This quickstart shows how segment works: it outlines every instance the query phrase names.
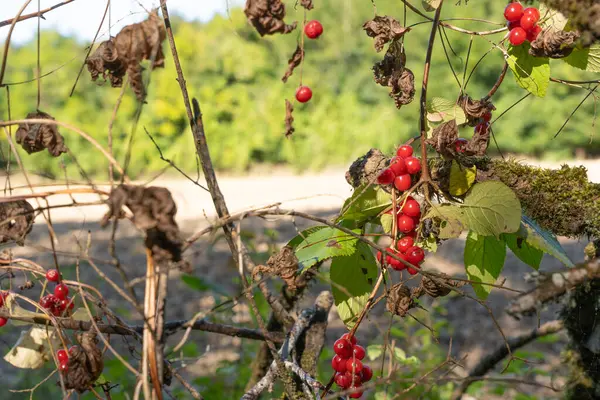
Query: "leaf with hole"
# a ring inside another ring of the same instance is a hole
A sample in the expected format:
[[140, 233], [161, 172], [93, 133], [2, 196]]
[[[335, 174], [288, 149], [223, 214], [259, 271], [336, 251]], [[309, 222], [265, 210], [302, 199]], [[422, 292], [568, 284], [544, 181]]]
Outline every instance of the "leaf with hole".
[[[333, 257], [344, 256], [348, 256], [354, 254], [356, 250], [357, 238], [337, 229], [327, 227], [315, 231], [309, 234], [295, 249], [296, 258], [298, 258], [300, 271], [303, 272], [317, 263]], [[360, 230], [353, 230], [354, 233], [360, 234]]]
[[509, 56], [506, 60], [515, 77], [517, 84], [528, 91], [532, 94], [538, 97], [545, 97], [550, 80], [550, 67], [548, 58], [540, 57], [535, 57], [529, 54], [530, 44], [526, 42], [518, 46], [509, 46], [508, 52]]
[[490, 236], [484, 236], [470, 230], [466, 240], [464, 254], [464, 263], [468, 279], [472, 281], [472, 286], [478, 298], [485, 300], [491, 292], [492, 288], [489, 284], [494, 284], [502, 271], [504, 265], [506, 254], [506, 245], [503, 239]]
[[330, 272], [331, 287], [338, 313], [340, 317], [349, 329], [351, 329], [359, 315], [365, 306], [374, 284], [378, 270], [375, 258], [372, 253], [369, 246], [362, 242], [359, 242], [356, 247], [356, 252], [348, 256], [340, 256], [333, 258], [331, 265]]

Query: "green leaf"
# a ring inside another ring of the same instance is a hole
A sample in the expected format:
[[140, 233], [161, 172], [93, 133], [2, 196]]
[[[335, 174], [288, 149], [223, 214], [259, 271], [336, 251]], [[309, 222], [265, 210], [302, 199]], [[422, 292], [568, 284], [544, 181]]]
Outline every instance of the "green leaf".
[[502, 239], [498, 239], [492, 236], [483, 236], [471, 230], [467, 236], [464, 253], [464, 263], [469, 280], [483, 283], [485, 285], [472, 283], [473, 288], [476, 294], [480, 299], [485, 300], [491, 291], [492, 287], [486, 284], [491, 284], [495, 283], [503, 268], [506, 255], [506, 245]]
[[576, 48], [568, 57], [561, 59], [573, 67], [592, 72], [600, 72], [600, 43], [595, 43], [597, 44], [592, 44], [589, 48], [581, 49]]
[[380, 357], [383, 353], [383, 346], [381, 345], [368, 345], [366, 349], [368, 360], [373, 361]]
[[540, 227], [535, 221], [523, 214], [520, 228], [517, 234], [521, 237], [524, 238], [527, 244], [548, 254], [554, 257], [563, 263], [567, 267], [572, 268], [575, 266], [566, 253], [554, 235]]
[[186, 275], [188, 274], [181, 276], [181, 280], [189, 287], [195, 290], [200, 292], [208, 290], [212, 289], [210, 285], [204, 282], [204, 280], [198, 277], [191, 275]]
[[389, 213], [383, 213], [380, 218], [380, 222], [382, 226], [384, 232], [388, 234], [391, 234], [392, 230], [393, 220], [393, 216]]
[[564, 30], [568, 20], [562, 13], [540, 2], [538, 9], [540, 13], [540, 26], [545, 29], [545, 28], [552, 27], [557, 30]]
[[423, 219], [437, 217], [443, 221], [440, 233], [440, 238], [458, 237], [463, 230], [468, 229], [485, 236], [493, 236], [497, 237], [502, 233], [513, 233], [519, 229], [521, 217], [521, 208], [520, 203], [513, 191], [501, 182], [497, 181], [486, 181], [474, 185], [467, 194], [463, 203], [444, 204], [432, 207]]
[[289, 241], [287, 245], [293, 249], [297, 249], [295, 248], [304, 241], [306, 237], [313, 233], [322, 229], [327, 228], [327, 226], [325, 225], [317, 225], [319, 226], [314, 226], [307, 229], [306, 229]]
[[519, 85], [534, 95], [540, 97], [545, 97], [550, 80], [550, 67], [548, 58], [538, 57], [534, 57], [528, 53], [530, 46], [528, 42], [518, 46], [510, 46], [508, 50], [509, 57], [507, 58], [507, 62], [514, 74], [516, 80]]
[[456, 160], [453, 160], [451, 166], [449, 182], [449, 193], [454, 196], [462, 196], [468, 191], [475, 181], [476, 175], [477, 170], [475, 166], [469, 167], [464, 167], [459, 164]]
[[391, 205], [391, 198], [390, 194], [386, 192], [378, 185], [372, 185], [368, 186], [364, 185], [356, 189], [351, 197], [346, 200], [342, 208], [343, 212], [337, 219], [338, 224], [340, 220], [352, 221], [356, 221], [358, 225], [363, 224], [383, 211]]
[[517, 257], [522, 261], [530, 266], [536, 270], [538, 270], [543, 256], [543, 252], [528, 244], [525, 239], [517, 234], [513, 233], [514, 234], [503, 234], [503, 238], [506, 244]]
[[330, 271], [330, 275], [332, 291], [339, 316], [350, 330], [354, 324], [356, 319], [365, 306], [374, 284], [378, 269], [375, 258], [368, 245], [360, 241], [356, 247], [356, 251], [352, 255], [335, 257], [332, 261]]
[[434, 97], [427, 102], [427, 119], [432, 122], [437, 123], [447, 122], [455, 119], [457, 125], [461, 125], [467, 122], [466, 116], [462, 108], [453, 101], [438, 97]]
[[[337, 229], [327, 227], [317, 230], [310, 234], [296, 247], [295, 252], [299, 262], [299, 270], [303, 272], [318, 262], [326, 260], [333, 257], [352, 255], [356, 250], [357, 238], [352, 236]], [[360, 230], [355, 230], [354, 233], [360, 233]]]

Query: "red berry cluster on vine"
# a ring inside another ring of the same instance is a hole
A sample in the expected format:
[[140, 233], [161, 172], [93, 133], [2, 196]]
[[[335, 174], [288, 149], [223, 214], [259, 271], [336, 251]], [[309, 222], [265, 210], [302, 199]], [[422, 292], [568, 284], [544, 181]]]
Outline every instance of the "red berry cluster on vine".
[[540, 17], [540, 13], [538, 9], [534, 7], [525, 8], [518, 2], [514, 2], [505, 7], [504, 16], [508, 23], [509, 35], [509, 41], [514, 46], [522, 45], [525, 41], [534, 42], [542, 29], [538, 24]]
[[419, 159], [412, 156], [413, 152], [413, 148], [408, 145], [403, 145], [398, 148], [396, 156], [392, 158], [389, 167], [381, 172], [377, 179], [380, 185], [388, 185], [393, 183], [395, 188], [401, 192], [409, 190], [412, 186], [412, 175], [417, 175], [421, 170], [421, 164]]
[[69, 296], [69, 287], [63, 283], [59, 283], [60, 279], [58, 271], [54, 269], [52, 269], [46, 272], [46, 279], [50, 282], [56, 282], [57, 284], [55, 288], [53, 294], [47, 294], [46, 296], [42, 297], [39, 303], [41, 307], [47, 310], [55, 316], [61, 316], [67, 311], [73, 310], [74, 306], [74, 302]]
[[362, 384], [371, 380], [373, 373], [372, 369], [362, 361], [366, 354], [365, 350], [362, 346], [358, 345], [356, 337], [346, 333], [339, 338], [334, 344], [334, 351], [336, 355], [332, 359], [331, 364], [336, 373], [334, 378], [337, 385], [344, 390], [350, 389], [354, 389], [349, 396], [351, 398], [360, 398], [364, 392], [360, 389]]
[[[307, 22], [304, 28], [304, 32], [306, 36], [310, 39], [316, 39], [320, 37], [323, 32], [323, 25], [317, 20], [314, 20]], [[301, 103], [305, 103], [311, 100], [313, 94], [311, 89], [307, 86], [301, 85], [296, 91], [295, 97], [297, 101]]]

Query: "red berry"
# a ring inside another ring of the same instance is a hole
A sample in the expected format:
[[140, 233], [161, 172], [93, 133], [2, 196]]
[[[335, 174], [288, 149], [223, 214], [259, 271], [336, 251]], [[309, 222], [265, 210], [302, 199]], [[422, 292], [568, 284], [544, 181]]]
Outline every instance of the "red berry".
[[504, 12], [504, 16], [507, 21], [516, 21], [520, 20], [523, 15], [523, 7], [520, 3], [516, 2], [512, 2], [514, 3], [511, 3], [506, 7]]
[[531, 30], [527, 31], [527, 40], [531, 42], [533, 42], [537, 39], [538, 35], [542, 32], [542, 28], [538, 25], [535, 25]]
[[414, 175], [420, 172], [421, 170], [421, 164], [419, 159], [413, 157], [405, 158], [405, 162], [407, 170], [409, 174]]
[[8, 321], [8, 319], [3, 317], [0, 317], [0, 327], [3, 327]]
[[362, 381], [365, 382], [367, 382], [371, 380], [373, 375], [373, 370], [367, 365], [363, 365], [363, 368], [361, 372]]
[[[389, 255], [386, 255], [386, 263], [394, 269], [399, 270], [401, 270], [404, 265], [402, 262], [394, 258]], [[401, 254], [393, 249], [389, 247], [386, 250], [386, 251], [397, 256], [401, 259]]]
[[395, 176], [397, 176], [402, 175], [407, 173], [407, 170], [405, 162], [403, 158], [398, 157], [394, 157], [391, 164], [390, 165], [389, 170], [390, 168], [393, 172]]
[[391, 168], [387, 168], [382, 171], [377, 178], [378, 184], [383, 185], [387, 185], [391, 184], [394, 180], [395, 179], [395, 175]]
[[485, 122], [483, 123], [481, 123], [475, 126], [474, 131], [475, 134], [481, 134], [485, 133], [488, 129], [489, 127], [489, 123]]
[[341, 356], [341, 357], [346, 359], [352, 356], [352, 346], [351, 342], [345, 339], [338, 339], [334, 344], [334, 351], [336, 354]]
[[398, 240], [396, 247], [402, 253], [406, 253], [407, 250], [414, 245], [414, 239], [409, 236], [405, 236]]
[[71, 356], [72, 356], [78, 351], [79, 347], [77, 346], [73, 346], [71, 347], [70, 347], [68, 351], [70, 357]]
[[60, 307], [61, 311], [63, 311], [67, 309], [67, 306], [69, 310], [75, 309], [74, 308], [74, 303], [71, 298], [67, 297], [67, 298], [60, 300]]
[[526, 16], [528, 15], [533, 17], [537, 23], [538, 20], [539, 22], [540, 17], [540, 13], [538, 9], [534, 7], [528, 7], [523, 10], [523, 14]]
[[518, 46], [525, 42], [526, 38], [526, 32], [523, 28], [519, 27], [512, 29], [509, 34], [509, 39], [510, 43], [514, 46]]
[[53, 308], [55, 304], [57, 299], [54, 295], [50, 294], [49, 294], [41, 298], [39, 303], [42, 308], [48, 309]]
[[412, 185], [411, 177], [408, 173], [403, 175], [398, 175], [394, 180], [394, 187], [400, 191], [405, 191], [409, 189]]
[[336, 354], [332, 359], [331, 364], [333, 369], [337, 372], [344, 373], [345, 371], [345, 365], [346, 359], [345, 359], [340, 356]]
[[407, 215], [401, 214], [398, 218], [398, 230], [403, 233], [408, 233], [414, 230], [415, 226], [414, 220], [409, 216]]
[[344, 389], [346, 389], [350, 387], [351, 381], [350, 376], [349, 378], [346, 374], [338, 373], [335, 376], [335, 381], [337, 385]]
[[419, 215], [420, 213], [420, 206], [418, 202], [416, 200], [412, 199], [408, 199], [405, 203], [401, 210], [403, 213], [411, 217], [415, 217]]
[[413, 149], [411, 146], [407, 145], [402, 145], [397, 149], [397, 153], [396, 153], [398, 157], [405, 158], [411, 157], [413, 153]]
[[411, 267], [407, 267], [407, 270], [410, 275], [416, 275], [418, 272], [418, 270]]
[[54, 291], [54, 294], [58, 299], [63, 300], [61, 299], [66, 299], [69, 293], [69, 289], [68, 289], [67, 285], [63, 284], [58, 284], [60, 285], [57, 285]]
[[467, 140], [463, 138], [459, 138], [454, 141], [455, 151], [458, 153], [464, 153], [466, 149], [466, 145], [468, 144], [468, 140]]
[[297, 90], [295, 95], [297, 100], [301, 103], [305, 103], [309, 101], [312, 97], [312, 90], [307, 86], [300, 86]]
[[482, 118], [484, 122], [490, 122], [492, 117], [492, 113], [493, 112], [489, 111], [485, 113], [484, 113], [482, 117]]
[[507, 22], [507, 27], [508, 31], [510, 31], [515, 28], [520, 27], [520, 20], [516, 21], [512, 21]]
[[59, 370], [62, 372], [66, 372], [68, 369], [68, 361], [64, 361], [59, 363]]
[[59, 362], [59, 363], [68, 361], [69, 357], [67, 351], [63, 349], [61, 349], [57, 351], [57, 358]]
[[359, 398], [361, 397], [363, 393], [360, 389], [356, 388], [349, 396], [351, 398]]
[[51, 269], [46, 272], [46, 279], [51, 282], [58, 282], [59, 280], [59, 274], [57, 270], [55, 269]]
[[353, 346], [356, 345], [357, 341], [356, 336], [352, 335], [351, 338], [349, 333], [345, 333], [345, 334], [341, 336], [341, 339], [344, 339], [350, 341]]
[[0, 307], [3, 307], [4, 305], [5, 299], [9, 296], [10, 292], [0, 292]]
[[359, 345], [355, 345], [353, 349], [354, 357], [359, 360], [362, 360], [365, 356], [365, 348]]
[[416, 246], [413, 246], [407, 250], [406, 255], [407, 261], [415, 266], [422, 262], [425, 256], [424, 252], [420, 247]]
[[[350, 385], [355, 387], [361, 385], [362, 381], [360, 372], [357, 372], [353, 374], [349, 369], [345, 374], [348, 378], [350, 381]], [[356, 361], [359, 362], [361, 361]]]
[[307, 37], [311, 39], [315, 39], [319, 37], [323, 32], [323, 28], [322, 24], [318, 21], [316, 20], [312, 20], [305, 25], [304, 31]]
[[526, 31], [528, 31], [532, 29], [536, 24], [538, 20], [533, 17], [535, 16], [529, 15], [523, 15], [520, 21], [520, 27]]

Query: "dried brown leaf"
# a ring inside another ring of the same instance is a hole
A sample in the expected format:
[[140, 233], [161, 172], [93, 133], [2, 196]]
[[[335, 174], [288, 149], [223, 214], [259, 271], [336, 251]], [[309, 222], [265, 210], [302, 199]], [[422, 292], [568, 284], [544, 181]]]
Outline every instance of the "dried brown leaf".
[[398, 316], [402, 317], [406, 316], [408, 312], [414, 305], [413, 297], [409, 288], [400, 283], [398, 283], [391, 288], [388, 294], [386, 305], [387, 310], [391, 313]]
[[376, 16], [373, 20], [369, 20], [363, 24], [363, 28], [366, 32], [368, 36], [374, 38], [374, 46], [377, 52], [380, 52], [383, 48], [385, 44], [399, 39], [407, 32], [411, 29], [409, 28], [403, 27], [397, 20], [389, 16]]
[[101, 43], [94, 53], [86, 61], [87, 67], [94, 82], [101, 74], [104, 80], [109, 79], [112, 87], [121, 87], [125, 73], [129, 76], [130, 84], [139, 101], [145, 98], [146, 93], [142, 78], [142, 71], [141, 60], [152, 60], [152, 68], [164, 67], [164, 54], [162, 48], [162, 43], [166, 37], [166, 30], [156, 10], [151, 13], [146, 21], [126, 26], [113, 38]]
[[297, 47], [291, 58], [288, 61], [288, 67], [282, 79], [283, 82], [286, 83], [289, 77], [292, 76], [294, 69], [300, 65], [302, 61], [304, 56], [304, 52], [299, 45]]
[[0, 243], [5, 243], [11, 241], [15, 241], [18, 245], [23, 245], [26, 235], [31, 231], [34, 220], [34, 211], [32, 206], [25, 200], [16, 200], [18, 201], [0, 203]]
[[473, 100], [469, 95], [464, 95], [460, 97], [457, 103], [463, 110], [470, 126], [473, 126], [481, 122], [480, 120], [486, 113], [494, 111], [496, 108], [489, 99]]
[[[33, 124], [25, 123], [19, 125], [18, 129], [15, 134], [17, 143], [21, 145], [24, 150], [29, 154], [35, 153], [47, 149], [52, 156], [57, 157], [68, 151], [64, 143], [64, 139], [59, 133], [56, 125], [44, 124]], [[54, 120], [54, 118], [48, 114], [38, 110], [27, 115], [26, 119], [47, 119]]]
[[313, 1], [311, 0], [300, 0], [300, 5], [305, 8], [305, 9], [310, 10], [314, 8]]
[[577, 39], [581, 36], [578, 31], [562, 31], [551, 28], [547, 28], [540, 33], [534, 42], [531, 43], [529, 54], [536, 57], [547, 57], [556, 59], [566, 57], [571, 54], [571, 53], [575, 47]]
[[297, 25], [296, 21], [290, 25], [286, 25], [284, 21], [285, 15], [285, 6], [281, 0], [247, 0], [244, 11], [245, 15], [261, 36], [279, 33], [285, 34], [289, 33], [295, 29]]
[[482, 156], [486, 155], [487, 149], [489, 145], [490, 139], [490, 129], [488, 124], [484, 129], [476, 129], [474, 134], [470, 140], [465, 144], [463, 154], [466, 156]]
[[458, 127], [455, 120], [453, 119], [438, 126], [433, 130], [432, 137], [426, 140], [426, 143], [431, 146], [440, 154], [446, 158], [452, 158], [454, 151], [454, 144], [458, 136]]
[[286, 106], [285, 125], [285, 137], [289, 137], [294, 133], [295, 129], [293, 126], [293, 120], [294, 122], [293, 113], [294, 108], [292, 103], [286, 99], [285, 102]]
[[393, 42], [388, 49], [383, 60], [375, 64], [373, 68], [375, 82], [382, 86], [386, 86], [391, 88], [389, 96], [393, 98], [397, 108], [399, 108], [403, 105], [407, 105], [413, 101], [415, 92], [414, 81], [414, 76], [411, 70], [405, 67], [406, 57], [401, 45], [399, 42]]

